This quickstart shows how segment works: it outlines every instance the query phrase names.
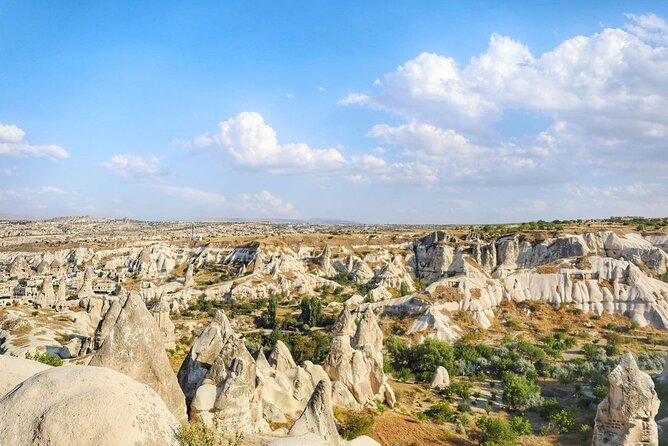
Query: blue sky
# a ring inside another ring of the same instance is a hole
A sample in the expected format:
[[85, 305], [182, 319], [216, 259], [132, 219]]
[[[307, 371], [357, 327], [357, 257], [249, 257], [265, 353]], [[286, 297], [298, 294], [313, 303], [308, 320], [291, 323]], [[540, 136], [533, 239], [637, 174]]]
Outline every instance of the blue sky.
[[46, 217], [83, 214], [147, 219], [328, 218], [391, 223], [463, 223], [668, 214], [668, 5], [664, 2], [276, 2], [105, 2], [0, 2], [0, 217]]

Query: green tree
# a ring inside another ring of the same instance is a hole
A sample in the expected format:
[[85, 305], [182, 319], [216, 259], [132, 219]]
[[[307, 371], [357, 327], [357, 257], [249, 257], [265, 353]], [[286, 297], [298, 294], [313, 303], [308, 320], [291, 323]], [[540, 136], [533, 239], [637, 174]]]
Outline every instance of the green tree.
[[402, 282], [400, 288], [400, 294], [401, 296], [405, 296], [410, 294], [410, 290], [407, 283], [403, 281]]
[[301, 311], [300, 320], [305, 324], [311, 326], [317, 326], [321, 324], [323, 319], [322, 309], [322, 305], [319, 299], [315, 297], [304, 297], [300, 305]]
[[260, 317], [261, 321], [261, 325], [266, 328], [270, 328], [272, 329], [276, 328], [277, 317], [278, 297], [274, 295], [269, 298], [267, 303], [267, 307]]
[[540, 395], [540, 387], [534, 382], [524, 377], [511, 372], [504, 373], [502, 381], [503, 391], [503, 400], [512, 410], [522, 412], [532, 407], [539, 406], [542, 402], [542, 398]]

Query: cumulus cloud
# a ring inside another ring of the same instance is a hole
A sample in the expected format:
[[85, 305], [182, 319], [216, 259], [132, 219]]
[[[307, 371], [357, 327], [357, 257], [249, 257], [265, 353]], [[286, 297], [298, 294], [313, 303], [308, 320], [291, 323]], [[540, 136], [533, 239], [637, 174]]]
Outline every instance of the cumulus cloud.
[[67, 158], [71, 155], [63, 148], [56, 145], [38, 145], [30, 144], [24, 141], [25, 133], [22, 129], [17, 126], [0, 123], [0, 156], [4, 155], [22, 157], [44, 157], [54, 160]]
[[[668, 27], [663, 19], [654, 15], [627, 15], [630, 21], [623, 29], [609, 28], [588, 36], [577, 36], [564, 41], [550, 51], [536, 55], [523, 43], [506, 36], [492, 34], [486, 51], [460, 66], [452, 57], [430, 53], [422, 53], [375, 81], [369, 92], [351, 94], [338, 101], [344, 105], [358, 105], [386, 111], [404, 118], [407, 123], [397, 126], [378, 124], [369, 131], [369, 136], [403, 148], [406, 155], [448, 166], [464, 160], [457, 168], [477, 172], [487, 164], [528, 169], [544, 168], [553, 175], [568, 170], [589, 166], [615, 172], [632, 170], [660, 175], [668, 168], [668, 77]], [[519, 110], [552, 121], [544, 131], [515, 140], [499, 134], [506, 113]]]
[[256, 168], [263, 168], [278, 173], [297, 169], [308, 170], [331, 170], [344, 164], [345, 160], [342, 154], [336, 149], [315, 149], [304, 143], [291, 143], [279, 144], [275, 130], [264, 122], [263, 117], [257, 112], [243, 112], [219, 124], [217, 133], [201, 135], [190, 141], [180, 141], [181, 145], [192, 148], [211, 147], [221, 151], [232, 159], [237, 165]]
[[222, 194], [207, 191], [191, 187], [175, 186], [168, 186], [165, 185], [161, 186], [157, 186], [158, 189], [167, 194], [203, 204], [207, 204], [213, 206], [219, 206], [224, 205], [227, 201], [226, 197]]
[[125, 178], [132, 177], [149, 177], [165, 175], [167, 173], [160, 168], [160, 161], [158, 157], [151, 155], [147, 157], [131, 154], [115, 154], [103, 162], [104, 167], [117, 175]]
[[257, 193], [248, 193], [240, 195], [240, 206], [242, 210], [257, 213], [264, 216], [271, 217], [287, 217], [294, 216], [296, 211], [294, 205], [275, 196], [268, 191], [264, 190]]

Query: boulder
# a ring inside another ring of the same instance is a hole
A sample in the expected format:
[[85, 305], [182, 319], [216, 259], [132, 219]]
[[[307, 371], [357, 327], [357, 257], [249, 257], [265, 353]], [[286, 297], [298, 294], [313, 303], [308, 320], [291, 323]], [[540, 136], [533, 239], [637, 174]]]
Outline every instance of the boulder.
[[36, 361], [5, 355], [0, 355], [0, 398], [12, 389], [17, 385], [34, 374], [51, 368], [52, 367]]
[[430, 384], [432, 388], [443, 388], [449, 386], [450, 384], [449, 374], [446, 368], [440, 365], [436, 370], [433, 376]]
[[137, 295], [131, 294], [122, 297], [113, 303], [107, 314], [98, 327], [95, 336], [95, 351], [90, 361], [90, 365], [110, 368], [148, 385], [161, 397], [178, 420], [186, 421], [186, 410], [185, 399], [165, 351], [162, 337], [156, 323], [143, 302]]
[[197, 389], [200, 385], [208, 371], [215, 361], [223, 346], [225, 339], [233, 333], [231, 325], [223, 310], [218, 310], [210, 323], [197, 338], [194, 343], [181, 366], [178, 373], [178, 382], [185, 395], [187, 402], [190, 403]]
[[287, 346], [279, 339], [275, 344], [268, 358], [267, 359], [270, 365], [276, 370], [280, 372], [285, 372], [289, 370], [297, 367], [297, 366]]
[[343, 446], [344, 442], [339, 435], [337, 430], [332, 408], [331, 396], [331, 387], [325, 380], [321, 380], [317, 385], [306, 407], [301, 415], [290, 429], [288, 435], [294, 437], [298, 437], [310, 434], [315, 434], [325, 442], [323, 443], [333, 446]]
[[176, 435], [180, 424], [161, 399], [151, 388], [115, 371], [106, 368], [83, 366], [67, 366], [47, 369], [30, 377], [0, 399], [0, 438], [3, 444], [15, 446], [43, 446], [52, 445], [85, 446], [93, 445], [106, 446], [166, 445], [178, 446]]
[[607, 446], [611, 445], [628, 446], [644, 445], [649, 446], [658, 446], [658, 436], [657, 425], [655, 421], [659, 406], [659, 400], [654, 389], [654, 384], [650, 376], [639, 369], [631, 353], [627, 353], [622, 356], [619, 365], [608, 375], [609, 385], [609, 392], [602, 402], [598, 405], [592, 442], [592, 446]]

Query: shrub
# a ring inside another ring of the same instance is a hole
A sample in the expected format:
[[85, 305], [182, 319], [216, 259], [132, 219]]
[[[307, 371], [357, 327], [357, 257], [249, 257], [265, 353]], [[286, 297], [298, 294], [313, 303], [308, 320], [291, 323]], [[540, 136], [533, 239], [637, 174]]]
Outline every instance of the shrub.
[[466, 400], [466, 399], [470, 398], [471, 394], [471, 385], [467, 383], [463, 382], [452, 382], [450, 385], [448, 390], [456, 395], [462, 399]]
[[38, 362], [52, 366], [57, 367], [62, 366], [63, 362], [61, 358], [57, 356], [48, 354], [49, 353], [44, 353], [36, 352], [32, 354], [29, 351], [24, 354], [25, 359], [38, 361]]
[[575, 425], [573, 414], [571, 412], [564, 409], [560, 409], [550, 417], [550, 421], [553, 422], [556, 428], [559, 433], [564, 434], [569, 432], [574, 429]]
[[514, 416], [511, 420], [511, 429], [519, 435], [530, 435], [532, 432], [532, 428], [529, 420], [521, 416]]
[[342, 435], [347, 441], [369, 433], [375, 422], [375, 418], [370, 412], [360, 412], [350, 411], [345, 413], [345, 415], [341, 416]]
[[509, 406], [511, 410], [522, 412], [532, 407], [539, 406], [542, 402], [542, 398], [540, 395], [540, 388], [535, 382], [531, 381], [524, 377], [509, 372], [504, 375], [502, 383], [503, 387], [503, 401]]
[[602, 399], [607, 395], [608, 391], [608, 387], [602, 384], [600, 384], [593, 387], [592, 392], [595, 397], [599, 399]]
[[215, 435], [213, 430], [200, 420], [198, 420], [188, 424], [180, 429], [177, 434], [177, 439], [180, 446], [215, 446], [217, 443], [215, 439]]
[[513, 429], [511, 425], [508, 421], [498, 418], [492, 418], [487, 416], [483, 416], [476, 423], [481, 432], [480, 444], [484, 445], [505, 446], [516, 445], [518, 434]]
[[434, 421], [441, 422], [453, 422], [456, 420], [456, 416], [455, 412], [447, 401], [442, 401], [427, 409], [424, 413], [428, 418]]

